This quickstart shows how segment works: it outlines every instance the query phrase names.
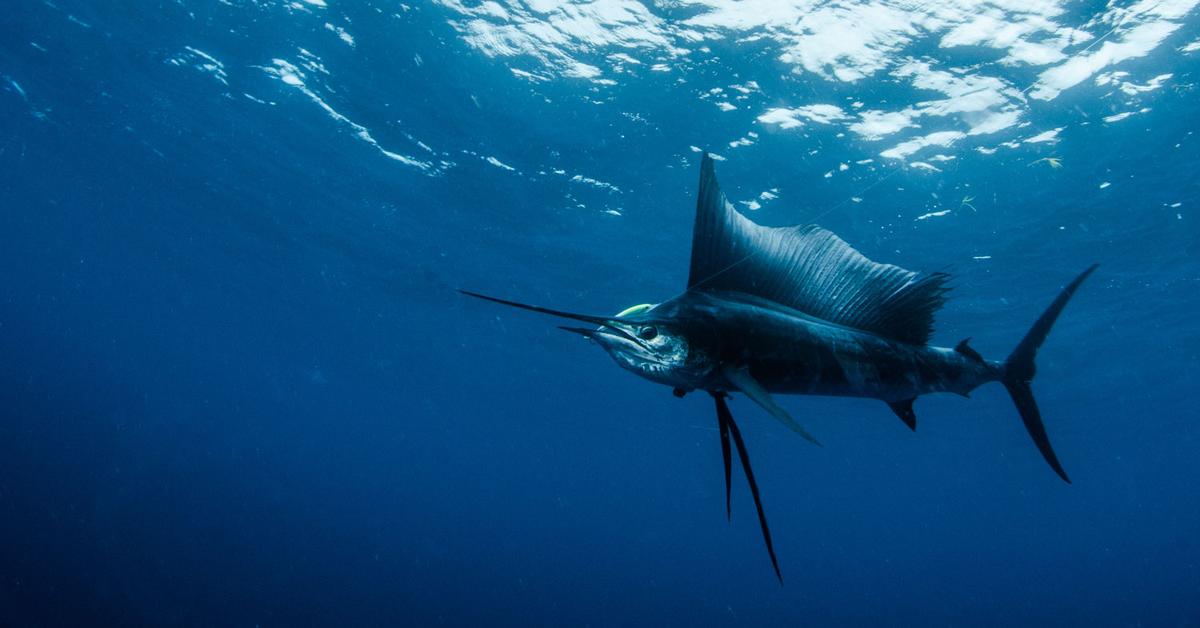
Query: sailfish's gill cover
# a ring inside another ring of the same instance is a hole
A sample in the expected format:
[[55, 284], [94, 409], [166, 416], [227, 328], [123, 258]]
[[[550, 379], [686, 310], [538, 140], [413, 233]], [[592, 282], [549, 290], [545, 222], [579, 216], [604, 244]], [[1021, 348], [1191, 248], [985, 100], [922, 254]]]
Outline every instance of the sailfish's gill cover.
[[823, 320], [912, 344], [926, 344], [932, 333], [935, 312], [944, 304], [949, 276], [944, 273], [921, 274], [892, 265], [873, 262], [829, 231], [812, 225], [778, 228], [759, 226], [740, 214], [725, 197], [718, 184], [712, 158], [706, 153], [703, 158], [693, 238], [688, 290], [740, 292], [767, 299]]

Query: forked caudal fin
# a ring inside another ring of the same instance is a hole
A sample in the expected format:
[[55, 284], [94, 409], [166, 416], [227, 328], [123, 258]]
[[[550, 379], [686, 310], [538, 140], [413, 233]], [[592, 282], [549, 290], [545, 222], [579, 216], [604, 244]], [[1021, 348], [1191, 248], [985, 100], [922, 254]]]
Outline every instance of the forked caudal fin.
[[1043, 421], [1031, 389], [1031, 382], [1036, 373], [1035, 360], [1036, 354], [1062, 310], [1084, 280], [1099, 267], [1094, 264], [1069, 283], [1033, 325], [1005, 362], [1002, 381], [1016, 405], [1026, 428], [1046, 461], [1063, 480], [1070, 484], [1070, 480], [1061, 465], [1049, 441]]

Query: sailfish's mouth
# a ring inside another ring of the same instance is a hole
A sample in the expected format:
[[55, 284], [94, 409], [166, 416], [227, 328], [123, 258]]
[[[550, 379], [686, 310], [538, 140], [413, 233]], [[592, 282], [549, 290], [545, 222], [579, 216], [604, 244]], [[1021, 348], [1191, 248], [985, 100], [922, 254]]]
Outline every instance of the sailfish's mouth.
[[596, 328], [586, 328], [566, 326], [558, 326], [562, 330], [578, 334], [604, 344], [600, 338], [605, 336], [618, 339], [618, 342], [631, 343], [648, 352], [651, 350], [645, 342], [633, 335], [618, 327], [606, 324], [601, 324], [601, 326]]
[[588, 328], [565, 326], [559, 326], [565, 331], [576, 333], [597, 341], [600, 336], [604, 335], [613, 337], [636, 346], [647, 351], [651, 351], [646, 343], [636, 336], [623, 329], [620, 325], [632, 325], [636, 322], [624, 319], [620, 316], [612, 317], [589, 315], [542, 307], [498, 298], [460, 289], [459, 292], [468, 296], [512, 307], [592, 324], [599, 326], [595, 328]]

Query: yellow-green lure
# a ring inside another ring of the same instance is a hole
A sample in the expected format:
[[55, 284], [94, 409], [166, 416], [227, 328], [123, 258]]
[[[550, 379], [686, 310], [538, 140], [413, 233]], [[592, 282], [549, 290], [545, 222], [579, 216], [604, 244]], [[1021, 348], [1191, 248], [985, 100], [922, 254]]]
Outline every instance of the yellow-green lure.
[[616, 315], [616, 318], [631, 316], [642, 314], [648, 311], [655, 306], [652, 304], [639, 304], [627, 308]]

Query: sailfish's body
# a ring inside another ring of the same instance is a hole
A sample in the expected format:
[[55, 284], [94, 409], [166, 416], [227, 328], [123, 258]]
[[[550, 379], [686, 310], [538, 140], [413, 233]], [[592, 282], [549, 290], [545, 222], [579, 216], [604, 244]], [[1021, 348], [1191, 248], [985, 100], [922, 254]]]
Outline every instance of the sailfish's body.
[[672, 387], [678, 397], [696, 389], [706, 391], [715, 399], [724, 460], [728, 507], [731, 457], [730, 438], [735, 443], [755, 500], [762, 530], [777, 576], [779, 570], [745, 446], [725, 400], [729, 393], [743, 393], [804, 438], [818, 442], [773, 400], [772, 394], [806, 394], [872, 398], [884, 401], [913, 430], [917, 426], [912, 402], [921, 395], [942, 392], [966, 395], [982, 384], [999, 381], [1007, 388], [1040, 452], [1057, 474], [1070, 482], [1052, 449], [1029, 385], [1035, 373], [1034, 356], [1066, 302], [1095, 267], [1088, 268], [1065, 288], [1004, 362], [985, 360], [964, 341], [951, 349], [928, 345], [935, 312], [943, 305], [948, 277], [945, 273], [921, 274], [869, 260], [832, 233], [815, 226], [776, 228], [759, 226], [737, 212], [719, 189], [712, 159], [705, 155], [702, 166], [687, 291], [661, 304], [632, 307], [614, 317], [580, 315], [471, 293], [467, 294], [508, 305], [590, 323], [598, 327], [563, 327], [598, 341], [621, 366], [651, 380]]
[[[653, 308], [653, 316], [668, 316], [686, 321], [690, 337], [712, 336], [712, 352], [697, 352], [696, 358], [714, 364], [736, 364], [770, 393], [862, 397], [898, 403], [932, 392], [950, 392], [965, 395], [983, 383], [997, 380], [1003, 372], [1003, 364], [984, 360], [955, 349], [905, 343], [824, 321], [757, 297], [735, 293], [688, 292]], [[719, 369], [710, 369], [705, 376], [694, 379], [668, 374], [644, 373], [645, 377], [688, 391], [695, 389], [737, 391], [738, 385]]]

